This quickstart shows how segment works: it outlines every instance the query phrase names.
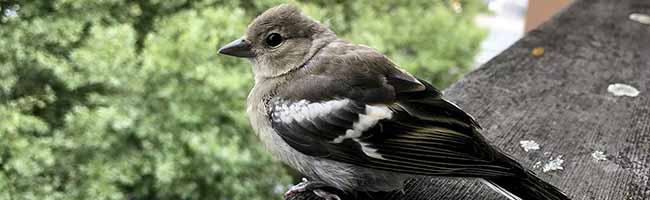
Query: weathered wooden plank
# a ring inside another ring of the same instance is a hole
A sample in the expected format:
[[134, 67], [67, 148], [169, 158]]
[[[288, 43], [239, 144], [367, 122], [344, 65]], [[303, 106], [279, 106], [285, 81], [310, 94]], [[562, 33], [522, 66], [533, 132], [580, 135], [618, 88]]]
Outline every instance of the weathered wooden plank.
[[[632, 200], [650, 199], [650, 25], [629, 19], [631, 13], [650, 15], [650, 0], [579, 0], [560, 14], [527, 35], [507, 50], [445, 91], [447, 97], [477, 118], [485, 128], [484, 133], [488, 139], [538, 174], [543, 179], [562, 189], [573, 199]], [[429, 177], [411, 180], [403, 193], [396, 193], [383, 198], [375, 195], [374, 199], [411, 199], [416, 200], [449, 199], [506, 199], [474, 180]], [[622, 83], [633, 86], [641, 92], [637, 97], [616, 96], [608, 92], [608, 86], [614, 83]], [[534, 167], [535, 163], [546, 164], [550, 159], [561, 155], [564, 161], [563, 170], [544, 173], [540, 167]], [[540, 150], [525, 152], [519, 145], [520, 140], [534, 140], [542, 146]], [[607, 160], [597, 161], [591, 155], [596, 151], [603, 151]], [[304, 194], [289, 199], [316, 199], [313, 195]], [[534, 56], [532, 50], [539, 47], [545, 50], [544, 55]]]

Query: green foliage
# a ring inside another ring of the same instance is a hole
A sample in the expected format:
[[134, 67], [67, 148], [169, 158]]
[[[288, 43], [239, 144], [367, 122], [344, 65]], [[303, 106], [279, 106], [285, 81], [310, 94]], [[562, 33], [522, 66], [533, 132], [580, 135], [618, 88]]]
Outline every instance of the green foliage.
[[[278, 199], [280, 190], [291, 181], [283, 166], [271, 159], [253, 134], [244, 115], [246, 94], [253, 83], [249, 63], [243, 60], [216, 55], [216, 48], [240, 36], [254, 16], [282, 1], [152, 0], [60, 0], [34, 1], [0, 1], [0, 191], [0, 199]], [[417, 75], [433, 81], [444, 87], [469, 68], [483, 33], [472, 24], [473, 17], [480, 9], [479, 2], [463, 2], [463, 12], [455, 13], [450, 2], [410, 1], [322, 1], [294, 2], [311, 15], [327, 24], [344, 38], [374, 47], [387, 54], [397, 63]], [[12, 15], [6, 11], [16, 11], [16, 16]]]
[[[321, 4], [307, 4], [303, 6], [303, 10], [328, 25], [341, 37], [360, 44], [365, 44], [374, 48], [385, 54], [401, 67], [419, 77], [429, 81], [440, 88], [446, 87], [470, 69], [473, 63], [473, 58], [480, 46], [480, 43], [486, 33], [473, 24], [474, 16], [483, 10], [482, 4], [478, 1], [442, 1], [436, 2], [428, 0], [396, 1], [385, 0], [375, 1], [346, 1], [336, 4], [326, 0]], [[462, 6], [454, 9], [453, 4]], [[327, 9], [322, 9], [322, 5], [327, 5]]]

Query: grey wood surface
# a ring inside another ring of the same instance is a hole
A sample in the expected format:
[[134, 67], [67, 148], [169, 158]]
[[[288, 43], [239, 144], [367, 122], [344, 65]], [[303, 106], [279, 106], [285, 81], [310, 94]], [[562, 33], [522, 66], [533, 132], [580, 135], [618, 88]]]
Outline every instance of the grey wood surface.
[[[579, 0], [480, 68], [472, 72], [445, 91], [446, 97], [477, 118], [484, 128], [483, 132], [489, 140], [547, 181], [563, 190], [574, 200], [633, 200], [650, 199], [650, 25], [628, 19], [631, 13], [650, 14], [650, 0]], [[445, 199], [478, 199], [495, 200], [504, 198], [475, 180], [427, 177], [409, 181], [404, 192], [381, 196], [375, 195], [372, 199], [401, 199], [422, 200]], [[614, 83], [622, 83], [633, 86], [641, 92], [637, 97], [616, 96], [608, 92], [608, 86]], [[536, 163], [547, 164], [550, 158], [562, 155], [564, 170], [545, 172]], [[539, 150], [526, 152], [519, 145], [520, 140], [534, 140], [542, 146]], [[307, 192], [288, 198], [293, 200], [318, 199]], [[603, 151], [607, 160], [597, 161], [591, 156], [594, 151]], [[544, 55], [534, 56], [532, 50], [539, 47], [544, 48]]]

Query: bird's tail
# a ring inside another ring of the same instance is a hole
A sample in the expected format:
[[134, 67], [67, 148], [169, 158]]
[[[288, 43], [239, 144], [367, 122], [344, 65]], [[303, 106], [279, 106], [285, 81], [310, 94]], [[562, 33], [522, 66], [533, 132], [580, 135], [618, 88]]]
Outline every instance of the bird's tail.
[[526, 172], [526, 178], [516, 177], [504, 177], [484, 179], [483, 182], [493, 189], [503, 194], [511, 200], [571, 200], [564, 193], [554, 186], [538, 178], [531, 172]]

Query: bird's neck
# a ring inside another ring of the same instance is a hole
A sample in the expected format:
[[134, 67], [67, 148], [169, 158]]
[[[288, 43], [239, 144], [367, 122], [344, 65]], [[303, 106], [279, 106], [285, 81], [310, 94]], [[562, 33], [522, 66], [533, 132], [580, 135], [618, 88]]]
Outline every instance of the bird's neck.
[[319, 39], [313, 39], [312, 45], [309, 52], [307, 53], [302, 62], [301, 67], [306, 65], [324, 48], [337, 39], [335, 34], [334, 34], [330, 32], [326, 32], [324, 33], [314, 37]]
[[251, 90], [247, 99], [248, 109], [255, 109], [256, 111], [265, 112], [266, 107], [265, 106], [270, 99], [274, 97], [278, 89], [282, 84], [286, 82], [286, 77], [280, 77], [268, 78], [256, 77], [255, 84]]

